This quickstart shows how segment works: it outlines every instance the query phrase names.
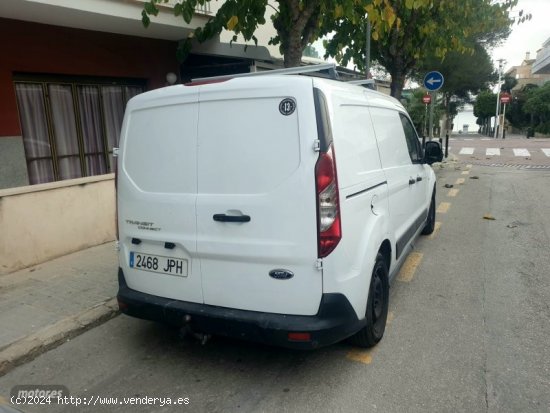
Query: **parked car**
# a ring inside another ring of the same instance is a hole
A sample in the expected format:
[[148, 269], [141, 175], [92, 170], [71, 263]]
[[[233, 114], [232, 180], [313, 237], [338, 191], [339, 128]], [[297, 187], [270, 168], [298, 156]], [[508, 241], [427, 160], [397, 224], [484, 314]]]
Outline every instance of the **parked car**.
[[123, 124], [118, 158], [119, 304], [121, 311], [131, 316], [170, 324], [198, 334], [216, 334], [295, 348], [317, 348], [351, 337], [355, 344], [366, 347], [374, 346], [383, 336], [386, 323], [390, 282], [404, 261], [417, 234], [433, 232], [435, 217], [436, 178], [430, 164], [443, 158], [438, 142], [426, 142], [425, 155], [407, 112], [397, 100], [371, 90], [333, 80], [305, 76], [272, 74], [211, 80], [165, 88], [142, 94], [129, 100]]

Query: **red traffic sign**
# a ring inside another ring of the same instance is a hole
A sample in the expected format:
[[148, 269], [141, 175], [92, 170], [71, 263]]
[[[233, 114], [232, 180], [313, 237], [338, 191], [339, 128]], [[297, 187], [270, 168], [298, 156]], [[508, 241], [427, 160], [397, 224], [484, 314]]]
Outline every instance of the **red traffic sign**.
[[422, 97], [422, 102], [425, 104], [430, 104], [431, 102], [431, 95], [427, 94]]
[[510, 103], [511, 99], [511, 95], [507, 93], [502, 93], [500, 97], [500, 101], [502, 104], [506, 104]]

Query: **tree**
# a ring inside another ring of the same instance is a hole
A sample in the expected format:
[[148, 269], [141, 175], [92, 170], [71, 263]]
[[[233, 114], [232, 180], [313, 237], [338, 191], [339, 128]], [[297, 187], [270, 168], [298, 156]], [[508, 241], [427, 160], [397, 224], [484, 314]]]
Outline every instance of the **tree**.
[[518, 84], [518, 80], [516, 78], [509, 75], [505, 75], [503, 82], [501, 86], [501, 91], [504, 92], [511, 93], [512, 89]]
[[550, 134], [550, 82], [546, 82], [543, 86], [531, 90], [523, 109], [527, 113], [532, 115], [537, 122], [538, 123], [532, 126], [536, 126], [536, 130], [541, 133]]
[[491, 117], [495, 115], [496, 109], [496, 94], [495, 94], [489, 90], [485, 90], [478, 94], [474, 105], [474, 114], [478, 119], [478, 124], [483, 128], [483, 133], [488, 134], [490, 131], [490, 121]]
[[354, 16], [342, 18], [334, 24], [335, 36], [326, 42], [327, 54], [335, 57], [345, 65], [352, 60], [360, 69], [364, 67], [364, 56], [366, 33], [366, 18], [372, 23], [372, 55], [392, 76], [391, 92], [392, 96], [399, 98], [406, 78], [419, 61], [430, 53], [442, 59], [451, 51], [457, 51], [461, 53], [473, 53], [472, 47], [467, 43], [474, 40], [478, 43], [487, 46], [497, 43], [508, 36], [512, 22], [508, 14], [509, 10], [516, 5], [517, 0], [504, 0], [498, 3], [491, 0], [374, 0], [369, 4], [356, 4]]
[[515, 128], [522, 129], [534, 125], [534, 115], [525, 112], [524, 107], [533, 90], [538, 88], [533, 84], [527, 84], [520, 90], [514, 91], [512, 100], [506, 112], [506, 118]]
[[[428, 126], [428, 121], [429, 113], [426, 112], [430, 109], [421, 101], [426, 92], [421, 89], [417, 89], [409, 95], [405, 96], [405, 106], [419, 134], [427, 136], [429, 127]], [[442, 107], [437, 101], [434, 110], [434, 125], [437, 125], [441, 117]]]
[[[300, 66], [302, 54], [307, 45], [328, 32], [332, 26], [327, 27], [320, 24], [323, 17], [328, 16], [335, 18], [344, 18], [348, 11], [353, 11], [353, 6], [357, 0], [276, 0], [278, 7], [272, 17], [272, 21], [277, 35], [270, 40], [270, 44], [279, 45], [284, 58], [285, 67]], [[214, 16], [202, 27], [195, 29], [189, 37], [181, 42], [178, 52], [179, 59], [183, 61], [191, 50], [193, 38], [202, 43], [225, 30], [234, 32], [233, 41], [237, 41], [240, 35], [247, 42], [252, 41], [257, 45], [257, 39], [254, 34], [258, 26], [266, 23], [265, 16], [267, 6], [272, 7], [267, 0], [225, 0]], [[203, 5], [213, 0], [180, 0], [175, 4], [173, 11], [176, 16], [181, 16], [188, 25], [191, 21], [197, 5]], [[167, 0], [150, 0], [144, 4], [142, 12], [142, 22], [146, 28], [150, 23], [150, 16], [155, 16], [159, 13], [158, 5], [169, 1]]]
[[459, 107], [471, 101], [471, 96], [477, 94], [480, 90], [487, 89], [497, 78], [491, 59], [485, 48], [477, 42], [473, 42], [469, 46], [473, 51], [473, 53], [461, 53], [457, 51], [449, 51], [443, 60], [434, 54], [428, 55], [418, 63], [417, 67], [413, 70], [413, 77], [420, 83], [428, 71], [436, 70], [442, 73], [445, 79], [444, 84], [439, 93], [442, 97], [442, 107], [445, 119], [449, 120], [449, 126], [452, 122], [452, 120], [456, 115]]

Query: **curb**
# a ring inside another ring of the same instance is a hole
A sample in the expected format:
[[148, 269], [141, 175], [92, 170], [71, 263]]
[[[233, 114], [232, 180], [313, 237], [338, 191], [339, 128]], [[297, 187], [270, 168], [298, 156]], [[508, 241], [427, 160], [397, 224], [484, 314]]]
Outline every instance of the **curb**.
[[74, 316], [68, 317], [44, 328], [17, 341], [9, 345], [0, 351], [0, 377], [4, 375], [15, 367], [31, 360], [43, 353], [60, 345], [65, 341], [69, 339], [77, 336], [92, 328], [109, 320], [119, 314], [118, 306], [116, 298], [113, 298], [98, 304]]

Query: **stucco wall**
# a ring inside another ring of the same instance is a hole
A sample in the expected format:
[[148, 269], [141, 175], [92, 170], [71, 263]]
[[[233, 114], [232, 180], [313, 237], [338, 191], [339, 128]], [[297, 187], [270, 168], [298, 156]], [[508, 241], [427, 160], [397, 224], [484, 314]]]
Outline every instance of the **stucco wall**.
[[99, 176], [17, 188], [0, 190], [0, 274], [4, 274], [49, 260], [81, 249], [115, 240], [115, 201], [114, 174]]

